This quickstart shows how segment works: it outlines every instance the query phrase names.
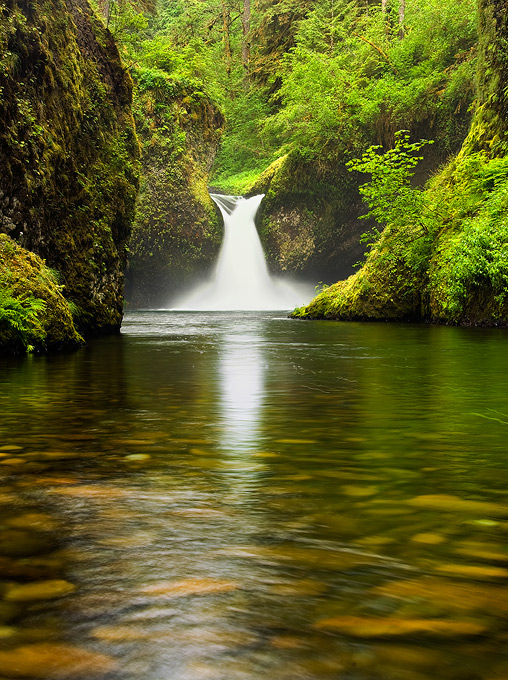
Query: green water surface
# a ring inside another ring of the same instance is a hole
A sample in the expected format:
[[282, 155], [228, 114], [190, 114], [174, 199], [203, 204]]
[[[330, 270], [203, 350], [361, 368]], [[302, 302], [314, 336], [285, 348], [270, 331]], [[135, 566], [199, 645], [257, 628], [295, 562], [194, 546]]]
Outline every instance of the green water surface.
[[508, 331], [408, 325], [292, 321], [277, 313], [226, 313], [140, 312], [128, 314], [120, 336], [96, 340], [76, 354], [0, 361], [0, 679], [149, 680], [506, 680], [508, 676]]

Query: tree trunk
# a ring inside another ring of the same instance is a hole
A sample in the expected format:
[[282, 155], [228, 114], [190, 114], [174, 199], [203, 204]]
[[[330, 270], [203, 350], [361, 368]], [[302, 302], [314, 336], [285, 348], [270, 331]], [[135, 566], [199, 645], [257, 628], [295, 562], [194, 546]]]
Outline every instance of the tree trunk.
[[99, 0], [99, 9], [106, 22], [106, 25], [109, 26], [110, 14], [110, 0]]
[[405, 34], [404, 30], [405, 10], [405, 0], [399, 0], [399, 39], [403, 39]]
[[224, 41], [224, 47], [226, 71], [229, 76], [231, 73], [231, 52], [230, 33], [229, 29], [230, 25], [230, 17], [228, 8], [226, 7], [225, 0], [222, 0], [222, 17], [223, 21]]
[[251, 6], [251, 0], [244, 0], [243, 4], [242, 23], [242, 32], [243, 36], [242, 45], [242, 63], [245, 75], [248, 71], [250, 58], [250, 40], [249, 36], [250, 28]]

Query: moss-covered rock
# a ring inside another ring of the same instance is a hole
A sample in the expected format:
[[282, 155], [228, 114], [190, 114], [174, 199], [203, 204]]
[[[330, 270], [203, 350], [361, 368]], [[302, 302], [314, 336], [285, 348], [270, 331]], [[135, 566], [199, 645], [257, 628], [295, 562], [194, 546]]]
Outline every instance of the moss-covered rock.
[[295, 316], [306, 318], [365, 319], [414, 319], [465, 325], [508, 325], [508, 50], [508, 3], [504, 0], [480, 0], [480, 43], [478, 103], [468, 135], [459, 153], [429, 184], [426, 195], [429, 214], [434, 215], [434, 225], [428, 234], [415, 238], [411, 223], [398, 227], [388, 226], [361, 271], [321, 292], [311, 303], [295, 312]]
[[126, 298], [132, 307], [157, 307], [168, 305], [174, 296], [198, 277], [204, 275], [217, 256], [222, 236], [222, 224], [208, 192], [209, 173], [217, 148], [224, 121], [221, 113], [198, 81], [187, 77], [179, 77], [154, 68], [141, 68], [134, 74], [136, 79], [135, 110], [138, 133], [142, 142], [142, 181], [130, 248], [131, 252], [127, 274]]
[[360, 235], [370, 227], [366, 222], [358, 222], [358, 216], [365, 212], [359, 195], [356, 181], [345, 167], [341, 156], [309, 162], [292, 154], [279, 158], [264, 172], [248, 190], [249, 195], [266, 193], [258, 214], [258, 229], [270, 268], [275, 272], [288, 272], [306, 278], [328, 282], [349, 274], [354, 264], [362, 258], [365, 249], [360, 242]]
[[28, 250], [38, 254], [60, 273], [66, 297], [79, 309], [79, 329], [86, 334], [118, 330], [122, 318], [123, 273], [136, 193], [139, 151], [131, 111], [131, 79], [123, 67], [112, 37], [85, 0], [0, 0], [0, 228]]
[[75, 329], [70, 307], [62, 293], [62, 287], [55, 279], [55, 275], [38, 256], [24, 249], [4, 234], [0, 234], [0, 353], [24, 353], [30, 346], [36, 351], [74, 349], [84, 342]]

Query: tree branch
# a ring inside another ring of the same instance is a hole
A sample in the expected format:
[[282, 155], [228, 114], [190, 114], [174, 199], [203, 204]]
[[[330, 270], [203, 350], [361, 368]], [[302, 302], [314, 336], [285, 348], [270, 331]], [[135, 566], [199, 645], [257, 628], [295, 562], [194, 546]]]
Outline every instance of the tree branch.
[[353, 32], [353, 35], [368, 44], [382, 55], [382, 56], [387, 62], [395, 74], [399, 73], [396, 67], [394, 66], [389, 57], [381, 48], [363, 36]]

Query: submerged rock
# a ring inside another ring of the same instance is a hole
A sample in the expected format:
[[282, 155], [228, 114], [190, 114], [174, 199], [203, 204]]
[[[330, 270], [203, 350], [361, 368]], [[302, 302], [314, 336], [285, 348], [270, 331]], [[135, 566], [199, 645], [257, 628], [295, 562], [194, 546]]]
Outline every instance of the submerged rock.
[[66, 596], [76, 590], [76, 586], [69, 582], [61, 579], [52, 579], [50, 580], [40, 581], [24, 584], [17, 584], [8, 586], [3, 598], [9, 602], [27, 602], [41, 600], [55, 599]]
[[50, 551], [55, 545], [55, 541], [51, 536], [41, 533], [31, 533], [19, 530], [11, 529], [0, 532], [0, 556], [15, 557], [24, 557]]
[[481, 635], [487, 631], [486, 627], [475, 622], [437, 619], [400, 619], [392, 617], [388, 618], [367, 618], [352, 616], [342, 616], [321, 620], [315, 624], [315, 628], [340, 632], [353, 637], [366, 638], [403, 637], [408, 636], [450, 638]]
[[203, 595], [223, 593], [238, 589], [238, 584], [234, 582], [226, 580], [206, 578], [189, 578], [178, 581], [161, 582], [148, 585], [139, 590], [141, 593], [151, 596], [160, 596], [173, 598], [184, 597], [195, 595]]
[[38, 678], [46, 680], [61, 680], [86, 677], [91, 678], [113, 671], [117, 666], [115, 660], [111, 657], [78, 647], [63, 644], [41, 643], [24, 645], [11, 650], [0, 650], [0, 667], [2, 674], [10, 678]]
[[483, 584], [479, 581], [467, 582], [453, 582], [447, 579], [435, 576], [408, 580], [394, 581], [373, 589], [371, 594], [386, 597], [390, 597], [405, 603], [409, 601], [419, 604], [428, 603], [443, 608], [452, 614], [472, 614], [476, 613], [489, 614], [495, 613], [504, 616], [508, 613], [508, 603], [505, 588], [492, 584]]
[[409, 505], [421, 508], [448, 512], [469, 513], [503, 517], [508, 517], [508, 507], [490, 502], [480, 501], [465, 499], [451, 495], [445, 494], [428, 494], [415, 497], [407, 501]]
[[436, 567], [436, 571], [461, 578], [478, 579], [483, 580], [500, 579], [504, 579], [508, 578], [508, 569], [500, 567], [456, 564], [444, 564]]

